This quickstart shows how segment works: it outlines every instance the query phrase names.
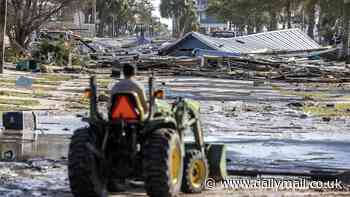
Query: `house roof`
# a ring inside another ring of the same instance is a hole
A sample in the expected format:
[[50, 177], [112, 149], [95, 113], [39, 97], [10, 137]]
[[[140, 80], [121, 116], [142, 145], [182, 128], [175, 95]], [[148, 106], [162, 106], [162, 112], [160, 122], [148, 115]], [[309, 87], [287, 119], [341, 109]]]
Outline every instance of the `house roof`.
[[219, 51], [237, 53], [246, 54], [259, 53], [263, 53], [283, 51], [299, 51], [316, 50], [322, 47], [307, 35], [299, 29], [286, 29], [288, 30], [283, 30], [261, 33], [233, 38], [217, 38], [208, 36], [195, 32], [191, 32], [187, 34], [182, 38], [173, 44], [161, 50], [162, 51], [166, 51], [171, 50], [175, 47], [180, 43], [184, 41], [191, 36], [205, 44], [209, 47]]

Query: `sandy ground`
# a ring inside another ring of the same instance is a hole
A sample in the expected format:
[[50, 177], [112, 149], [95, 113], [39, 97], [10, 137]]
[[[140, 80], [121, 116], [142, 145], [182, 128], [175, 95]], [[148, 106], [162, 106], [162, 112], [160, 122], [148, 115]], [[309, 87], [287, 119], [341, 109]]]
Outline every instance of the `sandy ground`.
[[[41, 111], [46, 111], [54, 113], [65, 112], [75, 112], [85, 110], [87, 109], [87, 104], [85, 99], [84, 101], [84, 90], [89, 87], [89, 75], [80, 74], [48, 73], [50, 74], [31, 73], [15, 71], [5, 70], [5, 73], [0, 75], [0, 99], [13, 99], [11, 103], [0, 102], [1, 111], [15, 110], [17, 109]], [[110, 77], [110, 75], [99, 75], [97, 82], [102, 87], [101, 90], [107, 90], [108, 84], [113, 81]], [[16, 80], [23, 76], [32, 79], [33, 83], [31, 88], [27, 88], [16, 85]], [[36, 101], [33, 103], [22, 103], [22, 100]]]
[[[321, 115], [313, 110], [309, 111], [299, 105], [305, 105], [310, 103], [314, 106], [327, 105], [332, 109], [332, 104], [343, 103], [346, 108], [350, 97], [350, 84], [324, 84], [302, 85], [266, 82], [257, 84], [250, 81], [238, 81], [202, 78], [176, 77], [158, 77], [157, 81], [158, 85], [165, 81], [167, 95], [170, 100], [180, 97], [194, 98], [202, 103], [202, 122], [206, 136], [206, 141], [226, 143], [228, 147], [229, 168], [234, 169], [293, 170], [350, 170], [350, 122], [347, 110], [336, 110], [338, 115], [331, 114], [334, 110], [327, 111]], [[84, 125], [80, 120], [80, 115], [86, 115], [85, 108], [68, 105], [73, 102], [78, 105], [84, 89], [88, 86], [88, 77], [81, 75], [62, 82], [56, 87], [48, 92], [52, 95], [48, 98], [39, 98], [40, 102], [38, 109], [45, 107], [50, 109], [39, 113], [39, 124], [40, 132], [39, 143], [29, 158], [40, 156], [47, 159], [31, 159], [27, 162], [13, 163], [0, 162], [0, 196], [30, 197], [35, 196], [70, 197], [69, 185], [67, 180], [66, 159], [69, 141], [69, 137], [75, 129]], [[342, 191], [313, 190], [299, 191], [247, 191], [241, 190], [235, 191], [225, 190], [221, 188], [205, 192], [205, 196], [350, 196], [349, 192], [346, 186]], [[112, 196], [144, 196], [142, 191], [135, 194], [121, 194]], [[21, 74], [8, 72], [4, 74], [15, 78]], [[138, 79], [146, 84], [147, 78], [141, 77]], [[103, 82], [104, 87], [109, 87], [108, 83]], [[1, 85], [0, 90], [9, 88]], [[109, 77], [99, 76], [101, 80]]]
[[[0, 196], [9, 197], [33, 197], [37, 196], [58, 197], [72, 197], [70, 192], [66, 174], [67, 174], [66, 166], [65, 165], [65, 161], [56, 162], [58, 161], [36, 160], [31, 160], [25, 163], [8, 163], [0, 162]], [[317, 196], [327, 196], [331, 197], [336, 196], [350, 196], [349, 188], [345, 188], [341, 190], [334, 191], [326, 190], [311, 190], [291, 191], [285, 190], [281, 191], [267, 190], [256, 190], [224, 189], [222, 186], [216, 189], [204, 192], [205, 194], [189, 195], [182, 194], [178, 196], [191, 196], [195, 197], [204, 196], [212, 197], [221, 196], [236, 196], [240, 197], [251, 196], [257, 196], [261, 197], [270, 196], [274, 197], [285, 196], [285, 197], [306, 196], [310, 197]], [[146, 196], [144, 190], [135, 188], [131, 192], [116, 194], [111, 194], [110, 197], [144, 196]]]

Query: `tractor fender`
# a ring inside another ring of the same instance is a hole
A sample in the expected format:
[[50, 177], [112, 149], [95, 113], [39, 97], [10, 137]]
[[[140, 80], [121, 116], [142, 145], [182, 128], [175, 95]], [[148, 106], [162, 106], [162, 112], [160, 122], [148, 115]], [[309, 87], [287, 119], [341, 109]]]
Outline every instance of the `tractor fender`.
[[148, 135], [155, 131], [156, 130], [162, 128], [168, 128], [172, 129], [177, 130], [177, 124], [175, 119], [171, 118], [156, 118], [151, 120], [146, 123], [144, 128], [142, 132], [143, 134]]
[[[144, 125], [146, 125], [143, 130], [142, 133], [146, 138], [155, 131], [162, 128], [168, 128], [177, 131], [181, 139], [182, 139], [182, 134], [178, 131], [177, 126], [176, 120], [174, 118], [170, 118], [169, 117], [165, 118], [157, 118], [149, 121]], [[182, 157], [186, 156], [185, 155], [185, 146], [183, 142], [181, 146], [182, 152]]]
[[[145, 136], [146, 138], [153, 132], [159, 129], [164, 128], [172, 129], [176, 131], [179, 135], [182, 140], [183, 140], [183, 137], [181, 131], [180, 133], [177, 127], [178, 126], [175, 119], [170, 117], [164, 118], [160, 117], [162, 118], [157, 118], [149, 121], [147, 122], [145, 127], [142, 132]], [[182, 157], [185, 157], [185, 144], [183, 143], [182, 142], [181, 147]]]

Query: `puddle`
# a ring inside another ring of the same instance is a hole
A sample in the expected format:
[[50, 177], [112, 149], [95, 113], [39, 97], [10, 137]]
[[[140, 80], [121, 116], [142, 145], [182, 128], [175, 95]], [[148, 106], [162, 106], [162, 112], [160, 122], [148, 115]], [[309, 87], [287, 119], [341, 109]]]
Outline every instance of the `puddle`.
[[[24, 160], [35, 157], [42, 157], [47, 159], [51, 159], [58, 160], [63, 158], [67, 158], [68, 150], [69, 145], [71, 136], [76, 129], [86, 126], [87, 124], [80, 119], [76, 114], [60, 115], [51, 115], [45, 112], [39, 112], [35, 114], [37, 114], [38, 125], [37, 124], [38, 129], [35, 137], [35, 134], [28, 133], [21, 137], [17, 135], [5, 135], [0, 133], [0, 158], [8, 160]], [[38, 140], [33, 140], [35, 138]]]
[[88, 124], [82, 121], [80, 116], [85, 115], [87, 114], [80, 114], [52, 115], [45, 113], [39, 113], [37, 114], [38, 118], [38, 129], [40, 130], [40, 134], [45, 134], [66, 135], [71, 135], [76, 129], [81, 128], [88, 125]]
[[[41, 134], [45, 134], [66, 135], [71, 135], [76, 129], [81, 128], [88, 125], [86, 124], [88, 123], [83, 122], [81, 117], [86, 115], [86, 113], [82, 112], [83, 113], [69, 114], [51, 114], [47, 112], [35, 112], [35, 113], [37, 117], [37, 127], [40, 135]], [[3, 126], [2, 122], [2, 118], [0, 118], [0, 128], [4, 127]]]
[[70, 142], [70, 136], [62, 135], [38, 135], [36, 141], [28, 140], [17, 138], [0, 135], [1, 140], [0, 141], [0, 151], [1, 155], [0, 158], [7, 161], [13, 161], [18, 160], [16, 161], [26, 160], [31, 158], [42, 157], [48, 159], [59, 160], [63, 158], [67, 158], [69, 144]]

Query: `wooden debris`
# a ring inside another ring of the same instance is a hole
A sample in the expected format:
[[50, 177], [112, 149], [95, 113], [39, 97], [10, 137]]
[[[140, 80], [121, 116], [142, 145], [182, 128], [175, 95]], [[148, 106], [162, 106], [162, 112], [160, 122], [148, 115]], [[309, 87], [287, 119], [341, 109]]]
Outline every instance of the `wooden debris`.
[[345, 65], [338, 64], [335, 62], [327, 62], [323, 60], [316, 60], [311, 58], [299, 57], [262, 56], [253, 55], [255, 56], [229, 57], [205, 57], [204, 66], [202, 60], [197, 58], [186, 58], [164, 57], [155, 56], [145, 57], [141, 57], [137, 63], [139, 69], [147, 71], [150, 70], [160, 75], [176, 75], [195, 76], [228, 79], [269, 80], [277, 80], [296, 83], [341, 83], [350, 82], [350, 68]]

